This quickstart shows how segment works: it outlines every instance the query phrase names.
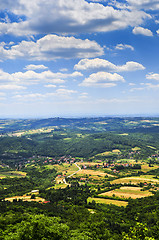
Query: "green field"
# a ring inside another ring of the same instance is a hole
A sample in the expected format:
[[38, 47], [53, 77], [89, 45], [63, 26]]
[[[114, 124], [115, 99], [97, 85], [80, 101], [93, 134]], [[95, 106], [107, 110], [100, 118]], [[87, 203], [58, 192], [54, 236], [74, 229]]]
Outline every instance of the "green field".
[[114, 200], [110, 199], [98, 198], [91, 198], [91, 197], [87, 199], [88, 203], [94, 201], [97, 203], [106, 204], [112, 204], [118, 206], [125, 206], [123, 207], [127, 206], [128, 203], [126, 201]]
[[100, 194], [99, 195], [99, 196], [103, 196], [114, 197], [124, 198], [128, 199], [129, 198], [133, 198], [133, 199], [146, 197], [154, 195], [151, 192], [147, 191], [141, 191], [142, 188], [138, 187], [121, 187], [120, 189], [116, 189], [111, 191]]

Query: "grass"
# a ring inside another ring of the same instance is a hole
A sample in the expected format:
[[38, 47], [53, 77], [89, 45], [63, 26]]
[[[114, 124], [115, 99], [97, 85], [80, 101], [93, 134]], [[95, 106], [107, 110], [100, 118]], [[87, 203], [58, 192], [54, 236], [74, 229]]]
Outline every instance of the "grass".
[[112, 182], [111, 180], [111, 184], [119, 184], [130, 183], [131, 181], [131, 184], [137, 184], [141, 182], [144, 183], [142, 182], [153, 183], [159, 183], [159, 180], [157, 179], [152, 178], [155, 176], [151, 175], [142, 175], [138, 177], [127, 177], [113, 180]]
[[91, 202], [94, 200], [96, 203], [107, 204], [114, 204], [112, 205], [122, 206], [126, 207], [128, 203], [125, 201], [115, 200], [100, 198], [90, 198], [92, 197], [88, 198], [88, 200], [86, 201]]
[[62, 183], [58, 184], [54, 184], [56, 185], [52, 187], [56, 189], [62, 188], [66, 188], [68, 186], [66, 184]]
[[26, 175], [26, 173], [25, 172], [17, 171], [7, 171], [9, 172], [4, 172], [0, 173], [0, 179], [8, 177], [14, 178], [15, 177], [25, 177]]
[[115, 149], [111, 151], [107, 151], [96, 155], [94, 155], [98, 157], [99, 156], [106, 156], [116, 154], [122, 152], [118, 149]]
[[147, 172], [151, 170], [155, 170], [155, 169], [159, 168], [159, 166], [156, 165], [152, 167], [148, 167], [150, 166], [147, 164], [143, 164], [141, 165], [141, 169], [143, 172]]
[[82, 176], [86, 175], [93, 176], [97, 176], [104, 177], [106, 174], [107, 176], [107, 174], [101, 171], [95, 170], [91, 170], [83, 169], [79, 171], [76, 175], [77, 176]]
[[156, 149], [156, 147], [150, 146], [146, 146], [152, 149]]
[[131, 149], [134, 151], [137, 151], [142, 149], [139, 147], [135, 147]]
[[26, 194], [22, 196], [17, 196], [6, 198], [5, 197], [5, 201], [8, 201], [13, 202], [14, 199], [26, 201], [33, 202], [31, 201], [36, 202], [43, 202], [46, 200], [37, 196], [36, 195], [35, 199], [31, 199], [31, 195], [33, 194], [27, 194], [26, 196]]
[[141, 191], [142, 188], [136, 187], [121, 187], [120, 189], [116, 189], [111, 191], [100, 194], [98, 195], [101, 196], [107, 196], [111, 197], [115, 195], [116, 197], [125, 198], [127, 199], [131, 197], [132, 198], [134, 199], [139, 198], [147, 197], [152, 195], [152, 193], [148, 191]]
[[47, 165], [47, 168], [51, 169], [54, 168], [58, 171], [56, 172], [62, 173], [62, 176], [64, 173], [67, 177], [68, 176], [77, 171], [78, 171], [78, 169], [75, 164], [70, 165], [72, 164], [70, 164], [65, 163], [58, 165], [59, 164], [53, 165]]
[[94, 156], [107, 156], [113, 153], [111, 151], [107, 151], [96, 155]]
[[118, 153], [122, 152], [118, 149], [114, 149], [113, 151], [112, 149], [112, 153]]

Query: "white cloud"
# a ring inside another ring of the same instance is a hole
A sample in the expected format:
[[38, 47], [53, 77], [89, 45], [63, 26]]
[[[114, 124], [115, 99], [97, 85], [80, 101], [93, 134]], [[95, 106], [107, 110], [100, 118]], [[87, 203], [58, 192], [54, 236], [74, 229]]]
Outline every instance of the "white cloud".
[[155, 73], [150, 73], [146, 75], [146, 79], [150, 79], [159, 81], [159, 74]]
[[115, 49], [120, 50], [130, 49], [130, 50], [134, 51], [134, 47], [130, 45], [126, 44], [117, 44], [115, 48]]
[[64, 79], [70, 78], [74, 78], [83, 76], [84, 75], [77, 71], [76, 71], [72, 73], [63, 73], [59, 72], [55, 73], [49, 70], [38, 73], [30, 70], [25, 72], [17, 72], [10, 74], [1, 70], [0, 71], [0, 83], [7, 84], [22, 84], [27, 85], [41, 83], [62, 84], [66, 81]]
[[132, 71], [143, 70], [146, 68], [141, 64], [136, 62], [131, 61], [127, 62], [125, 65], [119, 66], [117, 66], [117, 71], [119, 72], [128, 71]]
[[0, 97], [2, 97], [6, 96], [6, 93], [2, 92], [0, 92]]
[[84, 92], [79, 95], [79, 99], [88, 99], [89, 97], [88, 98], [88, 93], [86, 92]]
[[33, 93], [29, 94], [25, 94], [21, 95], [20, 94], [13, 96], [14, 99], [26, 101], [26, 100], [29, 101], [36, 100], [34, 99], [40, 100], [46, 97], [44, 96], [46, 95], [39, 93]]
[[87, 86], [104, 87], [112, 87], [116, 86], [116, 82], [125, 82], [124, 78], [118, 74], [116, 73], [112, 74], [107, 72], [97, 72], [99, 73], [94, 73], [89, 76], [89, 77], [84, 79], [84, 81], [80, 84], [78, 85], [81, 86], [85, 86], [89, 87]]
[[57, 89], [55, 93], [52, 93], [53, 95], [61, 97], [68, 97], [72, 94], [74, 94], [78, 92], [76, 90], [72, 90], [61, 88], [59, 89]]
[[154, 89], [155, 90], [159, 88], [159, 84], [146, 83], [145, 86], [146, 84], [147, 89]]
[[135, 27], [132, 32], [134, 32], [132, 33], [136, 35], [140, 34], [138, 35], [151, 36], [149, 37], [153, 36], [153, 32], [152, 34], [151, 30], [141, 27]]
[[127, 1], [132, 7], [140, 9], [151, 10], [158, 10], [159, 8], [159, 1], [157, 0], [127, 0]]
[[[8, 0], [5, 3], [5, 0], [1, 0], [1, 9], [8, 9], [8, 5], [10, 12], [16, 14], [19, 18], [19, 22], [11, 22], [7, 21], [0, 24], [0, 32], [5, 34], [26, 35], [30, 34], [32, 35], [36, 34], [63, 33], [98, 32], [103, 32], [116, 30], [125, 28], [129, 26], [135, 26], [143, 23], [144, 19], [151, 17], [144, 12], [136, 9], [132, 11], [126, 8], [116, 9], [111, 6], [105, 6], [101, 3], [92, 2], [90, 3], [84, 0], [64, 0], [33, 0], [20, 0], [14, 1], [15, 4]], [[22, 20], [21, 16], [25, 16], [25, 20]]]
[[95, 102], [100, 103], [122, 103], [135, 102], [139, 102], [139, 100], [135, 98], [129, 98], [123, 99], [115, 98], [107, 99], [103, 98], [105, 99], [99, 99]]
[[112, 71], [115, 71], [116, 67], [115, 65], [108, 61], [103, 59], [96, 58], [94, 59], [83, 59], [78, 62], [79, 63], [75, 65], [74, 68], [74, 69], [79, 70], [87, 70], [92, 69], [105, 68]]
[[43, 65], [39, 65], [29, 64], [31, 65], [27, 65], [24, 69], [29, 70], [42, 70], [40, 69], [44, 70], [42, 69], [47, 69], [49, 68]]
[[67, 72], [69, 70], [67, 68], [63, 68], [59, 70], [62, 72]]
[[83, 59], [78, 62], [74, 67], [76, 70], [83, 70], [100, 69], [104, 69], [108, 71], [114, 72], [118, 72], [131, 71], [143, 70], [146, 68], [141, 64], [136, 62], [130, 61], [125, 64], [120, 66], [121, 65], [116, 65], [108, 61], [103, 59], [96, 58], [94, 59]]
[[4, 85], [0, 85], [0, 90], [22, 90], [26, 89], [26, 87], [18, 85], [11, 84], [8, 84]]
[[135, 86], [137, 84], [133, 83], [129, 83], [129, 86]]
[[141, 87], [140, 87], [136, 88], [138, 87], [130, 89], [131, 92], [145, 90], [149, 90], [153, 89], [154, 90], [158, 90], [159, 86], [159, 84], [145, 83], [143, 83], [139, 84], [143, 86]]
[[141, 88], [132, 88], [131, 87], [130, 92], [138, 91], [141, 91], [145, 89], [144, 87], [139, 87]]
[[68, 59], [71, 58], [82, 58], [84, 57], [89, 58], [103, 55], [104, 53], [103, 49], [95, 41], [91, 41], [87, 39], [85, 40], [78, 39], [74, 37], [65, 37], [54, 35], [47, 35], [42, 38], [36, 41], [37, 42], [31, 41], [23, 41], [21, 42], [17, 45], [12, 46], [10, 49], [6, 49], [2, 46], [0, 46], [0, 59], [4, 60], [5, 59], [12, 59], [21, 58], [33, 60], [43, 60], [47, 61], [62, 58]]
[[44, 85], [44, 87], [49, 88], [55, 88], [56, 86], [57, 85], [49, 84], [48, 85]]
[[70, 99], [72, 94], [76, 94], [77, 92], [78, 91], [67, 89], [60, 89], [62, 88], [58, 89], [54, 92], [41, 94], [42, 93], [36, 93], [22, 94], [18, 94], [13, 96], [13, 98], [18, 100], [25, 101], [43, 100], [47, 100], [47, 99], [55, 97], [61, 99]]

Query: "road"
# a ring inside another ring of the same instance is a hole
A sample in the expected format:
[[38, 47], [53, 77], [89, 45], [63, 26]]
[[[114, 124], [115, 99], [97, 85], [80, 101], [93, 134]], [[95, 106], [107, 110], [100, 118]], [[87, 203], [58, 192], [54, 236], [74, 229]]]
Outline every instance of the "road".
[[[82, 169], [76, 164], [78, 163], [74, 163], [78, 169], [77, 171], [66, 177], [69, 178], [71, 177], [80, 171]], [[64, 184], [69, 185], [66, 181], [65, 177], [63, 180], [63, 182]]]

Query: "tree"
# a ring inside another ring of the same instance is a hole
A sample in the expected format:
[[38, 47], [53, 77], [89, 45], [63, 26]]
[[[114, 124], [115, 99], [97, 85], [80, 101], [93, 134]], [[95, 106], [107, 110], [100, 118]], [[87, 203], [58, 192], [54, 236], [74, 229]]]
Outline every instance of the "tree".
[[4, 239], [7, 240], [33, 240], [64, 240], [68, 239], [68, 234], [69, 228], [66, 224], [62, 223], [61, 222], [60, 218], [54, 217], [48, 217], [44, 215], [40, 214], [41, 215], [30, 216], [25, 220], [24, 220], [20, 223], [16, 224], [12, 229], [8, 229], [4, 234]]
[[122, 234], [123, 238], [121, 239], [126, 240], [156, 240], [152, 237], [148, 235], [150, 234], [148, 229], [146, 225], [142, 223], [137, 222], [136, 225], [136, 226], [130, 228], [129, 232], [127, 234], [125, 233]]

